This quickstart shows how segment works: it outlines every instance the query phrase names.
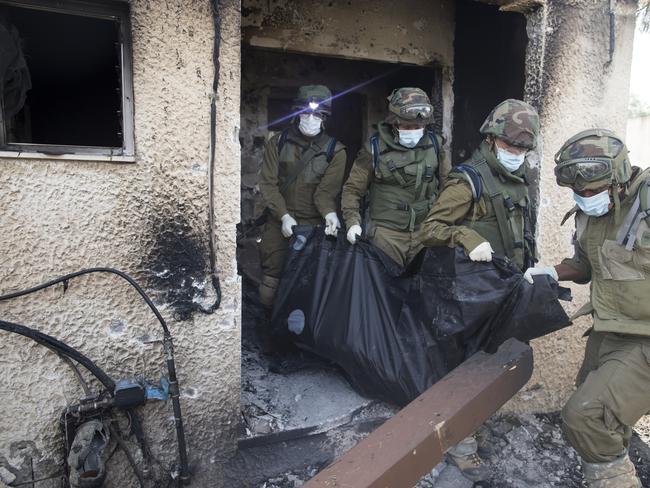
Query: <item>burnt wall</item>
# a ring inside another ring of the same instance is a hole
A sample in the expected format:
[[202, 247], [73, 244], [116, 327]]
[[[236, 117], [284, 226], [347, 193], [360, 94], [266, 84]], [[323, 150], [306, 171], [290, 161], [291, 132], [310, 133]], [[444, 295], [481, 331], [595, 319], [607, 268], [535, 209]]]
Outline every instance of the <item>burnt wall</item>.
[[[220, 0], [222, 24], [219, 56], [221, 68], [216, 99], [216, 153], [212, 170], [210, 164], [210, 113], [214, 71], [213, 56], [214, 29], [211, 0], [170, 0], [165, 2], [131, 1], [136, 154], [132, 165], [49, 157], [42, 159], [0, 159], [0, 249], [0, 293], [26, 288], [61, 274], [92, 266], [112, 266], [133, 275], [153, 298], [174, 336], [183, 415], [195, 486], [221, 486], [221, 459], [233, 452], [238, 421], [240, 348], [239, 343], [240, 283], [235, 264], [235, 227], [239, 219], [240, 162], [238, 133], [239, 123], [240, 15], [238, 1]], [[109, 276], [89, 276], [71, 281], [65, 293], [62, 286], [0, 305], [1, 318], [28, 325], [58, 338], [87, 355], [115, 379], [141, 375], [156, 382], [165, 371], [160, 327], [137, 294], [122, 281]], [[71, 369], [50, 351], [24, 338], [0, 331], [2, 346], [0, 389], [3, 414], [0, 418], [0, 466], [20, 482], [50, 476], [60, 470], [62, 441], [58, 420], [63, 409], [84, 395]], [[140, 410], [153, 454], [166, 468], [176, 461], [177, 454], [170, 402], [148, 405]], [[117, 451], [109, 463], [106, 487], [138, 486], [123, 453]], [[216, 297], [210, 266], [210, 239], [214, 240], [216, 267], [223, 295], [219, 310], [212, 312]], [[210, 190], [214, 200], [214, 232], [209, 227]], [[38, 483], [38, 487], [59, 486], [56, 480]], [[86, 374], [92, 388], [99, 386]], [[211, 170], [214, 186], [209, 184]]]

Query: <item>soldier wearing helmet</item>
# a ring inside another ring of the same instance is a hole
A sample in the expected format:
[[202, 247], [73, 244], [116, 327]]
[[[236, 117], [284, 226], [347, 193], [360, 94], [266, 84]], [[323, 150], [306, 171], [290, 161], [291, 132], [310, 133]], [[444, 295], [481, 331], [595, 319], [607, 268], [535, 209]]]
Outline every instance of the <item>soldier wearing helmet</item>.
[[565, 143], [555, 157], [555, 173], [558, 185], [572, 188], [575, 205], [562, 222], [575, 214], [574, 256], [555, 266], [543, 266], [527, 270], [524, 276], [532, 284], [534, 275], [547, 274], [556, 279], [590, 284], [591, 299], [574, 317], [591, 314], [593, 325], [588, 337], [584, 361], [576, 383], [578, 387], [562, 410], [563, 428], [566, 436], [583, 460], [584, 476], [588, 486], [594, 488], [638, 488], [642, 486], [628, 455], [628, 448], [634, 424], [650, 410], [650, 286], [650, 171], [631, 166], [625, 144], [616, 134], [608, 130], [595, 129], [580, 132]]
[[294, 102], [295, 115], [290, 127], [272, 137], [267, 143], [258, 186], [266, 203], [269, 215], [263, 231], [260, 246], [260, 254], [263, 276], [259, 289], [260, 301], [266, 308], [271, 308], [279, 282], [288, 249], [288, 240], [293, 233], [293, 226], [300, 224], [325, 225], [327, 234], [335, 235], [340, 225], [337, 215], [337, 199], [343, 182], [346, 158], [345, 147], [323, 130], [324, 123], [331, 112], [331, 92], [327, 87], [320, 85], [300, 86]]
[[534, 262], [535, 246], [530, 227], [530, 214], [528, 188], [526, 177], [526, 153], [536, 148], [539, 129], [539, 118], [536, 110], [530, 105], [520, 100], [508, 99], [495, 106], [479, 130], [486, 137], [469, 159], [460, 165], [455, 166], [444, 189], [424, 222], [421, 234], [422, 243], [426, 246], [447, 245], [453, 247], [461, 244], [473, 261], [491, 261], [493, 253], [508, 257], [523, 270]]
[[[493, 253], [508, 257], [523, 270], [534, 257], [535, 245], [529, 223], [530, 215], [525, 162], [527, 152], [536, 148], [539, 129], [539, 118], [535, 109], [523, 101], [508, 99], [496, 106], [488, 116], [479, 131], [486, 137], [469, 159], [453, 168], [443, 189], [424, 222], [419, 236], [424, 246], [462, 246], [473, 261], [491, 261]], [[448, 451], [450, 460], [459, 468], [465, 477], [473, 481], [479, 481], [488, 477], [487, 469], [477, 453], [477, 441], [472, 437], [468, 437]]]
[[430, 128], [434, 109], [426, 93], [418, 88], [405, 87], [395, 90], [388, 98], [389, 113], [385, 120], [379, 124], [377, 133], [372, 136], [357, 157], [342, 192], [342, 210], [347, 229], [347, 238], [352, 245], [362, 233], [360, 209], [361, 200], [367, 192], [369, 219], [367, 235], [372, 242], [400, 265], [405, 266], [421, 248], [416, 233], [439, 192], [441, 182], [449, 171], [448, 160], [442, 147], [444, 140]]

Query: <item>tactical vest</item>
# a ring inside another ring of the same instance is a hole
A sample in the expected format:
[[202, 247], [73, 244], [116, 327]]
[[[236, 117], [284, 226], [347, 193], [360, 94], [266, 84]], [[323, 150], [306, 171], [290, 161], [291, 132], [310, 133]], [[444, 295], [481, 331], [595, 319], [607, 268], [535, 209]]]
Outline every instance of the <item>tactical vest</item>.
[[527, 184], [509, 179], [495, 173], [490, 167], [488, 162], [483, 157], [474, 157], [453, 169], [449, 177], [462, 178], [466, 180], [472, 189], [475, 206], [484, 194], [487, 214], [478, 219], [469, 214], [461, 225], [471, 228], [488, 241], [496, 254], [507, 257], [521, 269], [533, 266], [535, 262], [535, 242], [531, 227], [531, 217]]
[[576, 233], [575, 238], [591, 264], [591, 306], [583, 312], [594, 311], [594, 330], [650, 336], [650, 170], [646, 170], [634, 178], [627, 197], [621, 203], [621, 212], [622, 220], [618, 226], [615, 221], [615, 212], [611, 211], [602, 217], [590, 217], [580, 211], [576, 215]]
[[[303, 138], [294, 133], [294, 129], [285, 129], [278, 138], [278, 180], [280, 192], [285, 199], [289, 211], [304, 219], [312, 218], [319, 219], [320, 215], [313, 201], [313, 196], [333, 157], [343, 146], [332, 137], [323, 132], [311, 140]], [[300, 185], [295, 183], [300, 179]]]
[[440, 153], [440, 141], [434, 133], [430, 131], [423, 136], [431, 142], [417, 145], [413, 148], [396, 148], [388, 145], [380, 133], [376, 133], [370, 140], [367, 149], [372, 156], [374, 176], [369, 193], [369, 213], [373, 223], [398, 231], [415, 231], [425, 218], [439, 191], [438, 169]]

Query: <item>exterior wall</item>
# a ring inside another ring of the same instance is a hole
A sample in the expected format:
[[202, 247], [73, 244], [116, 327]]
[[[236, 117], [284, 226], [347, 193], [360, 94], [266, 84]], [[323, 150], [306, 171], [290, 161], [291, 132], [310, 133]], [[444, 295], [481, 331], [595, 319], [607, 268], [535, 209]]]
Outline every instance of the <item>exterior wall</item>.
[[[0, 160], [0, 249], [0, 293], [26, 288], [62, 274], [93, 266], [112, 266], [133, 275], [155, 299], [173, 334], [190, 461], [195, 473], [194, 486], [219, 486], [220, 460], [232, 451], [238, 419], [240, 347], [240, 282], [236, 272], [235, 226], [239, 219], [239, 48], [240, 30], [239, 3], [235, 0], [222, 0], [221, 70], [217, 95], [216, 153], [213, 186], [217, 269], [223, 292], [221, 307], [214, 313], [201, 312], [216, 300], [209, 269], [209, 212], [210, 99], [212, 94], [214, 26], [210, 0], [170, 0], [163, 2], [132, 0], [136, 157], [135, 165], [56, 160]], [[163, 337], [159, 326], [138, 296], [123, 282], [102, 274], [73, 280], [65, 294], [61, 286], [0, 305], [2, 319], [29, 325], [60, 339], [84, 353], [116, 379], [141, 374], [154, 382], [166, 371], [160, 345], [146, 342]], [[58, 419], [65, 406], [84, 395], [70, 369], [50, 351], [22, 337], [0, 331], [2, 346], [0, 385], [0, 466], [16, 474], [32, 468], [37, 479], [60, 471], [61, 442]], [[178, 458], [170, 402], [141, 408], [145, 431], [154, 453], [166, 466]], [[117, 453], [111, 462], [108, 486], [138, 486], [123, 455]]]
[[[568, 138], [582, 130], [595, 127], [606, 127], [624, 135], [627, 109], [636, 1], [629, 0], [616, 2], [616, 25], [615, 48], [611, 63], [609, 55], [609, 0], [549, 0], [548, 5], [530, 17], [536, 23], [529, 25], [533, 32], [546, 31], [546, 40], [542, 44], [541, 115], [543, 143], [540, 175], [540, 202], [538, 232], [542, 264], [551, 265], [572, 254], [571, 239], [574, 225], [570, 219], [562, 228], [560, 223], [564, 214], [573, 207], [570, 190], [556, 186], [553, 170], [555, 153]], [[507, 407], [522, 411], [548, 411], [560, 408], [572, 392], [575, 375], [582, 359], [585, 341], [581, 336], [591, 324], [591, 320], [579, 319], [572, 327], [533, 342], [535, 357], [535, 373], [527, 386]], [[571, 313], [588, 301], [588, 286], [572, 285], [573, 301], [568, 307]], [[536, 72], [539, 65], [531, 66]]]
[[630, 153], [631, 160], [633, 164], [644, 168], [650, 167], [650, 139], [647, 138], [650, 133], [650, 116], [641, 117], [628, 119], [627, 124], [626, 139], [625, 141]]
[[453, 33], [454, 3], [448, 0], [433, 2], [422, 0], [407, 0], [400, 2], [363, 0], [352, 2], [337, 0], [322, 2], [314, 0], [299, 1], [283, 0], [270, 3], [263, 0], [245, 0], [243, 4], [242, 21], [244, 42], [252, 46], [350, 58], [416, 64], [429, 64], [433, 62], [449, 66], [453, 64]]

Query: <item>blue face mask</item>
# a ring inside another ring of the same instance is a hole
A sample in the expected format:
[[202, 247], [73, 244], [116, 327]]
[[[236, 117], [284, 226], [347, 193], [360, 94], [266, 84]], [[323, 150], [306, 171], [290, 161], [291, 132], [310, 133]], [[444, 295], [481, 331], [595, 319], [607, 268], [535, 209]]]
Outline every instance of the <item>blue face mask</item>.
[[573, 196], [575, 201], [581, 210], [587, 215], [597, 217], [604, 215], [609, 211], [610, 199], [608, 189], [591, 197], [583, 197], [574, 192]]
[[497, 146], [496, 147], [496, 153], [497, 159], [504, 168], [509, 172], [513, 172], [519, 169], [524, 162], [525, 161], [526, 153], [516, 154], [510, 152]]

